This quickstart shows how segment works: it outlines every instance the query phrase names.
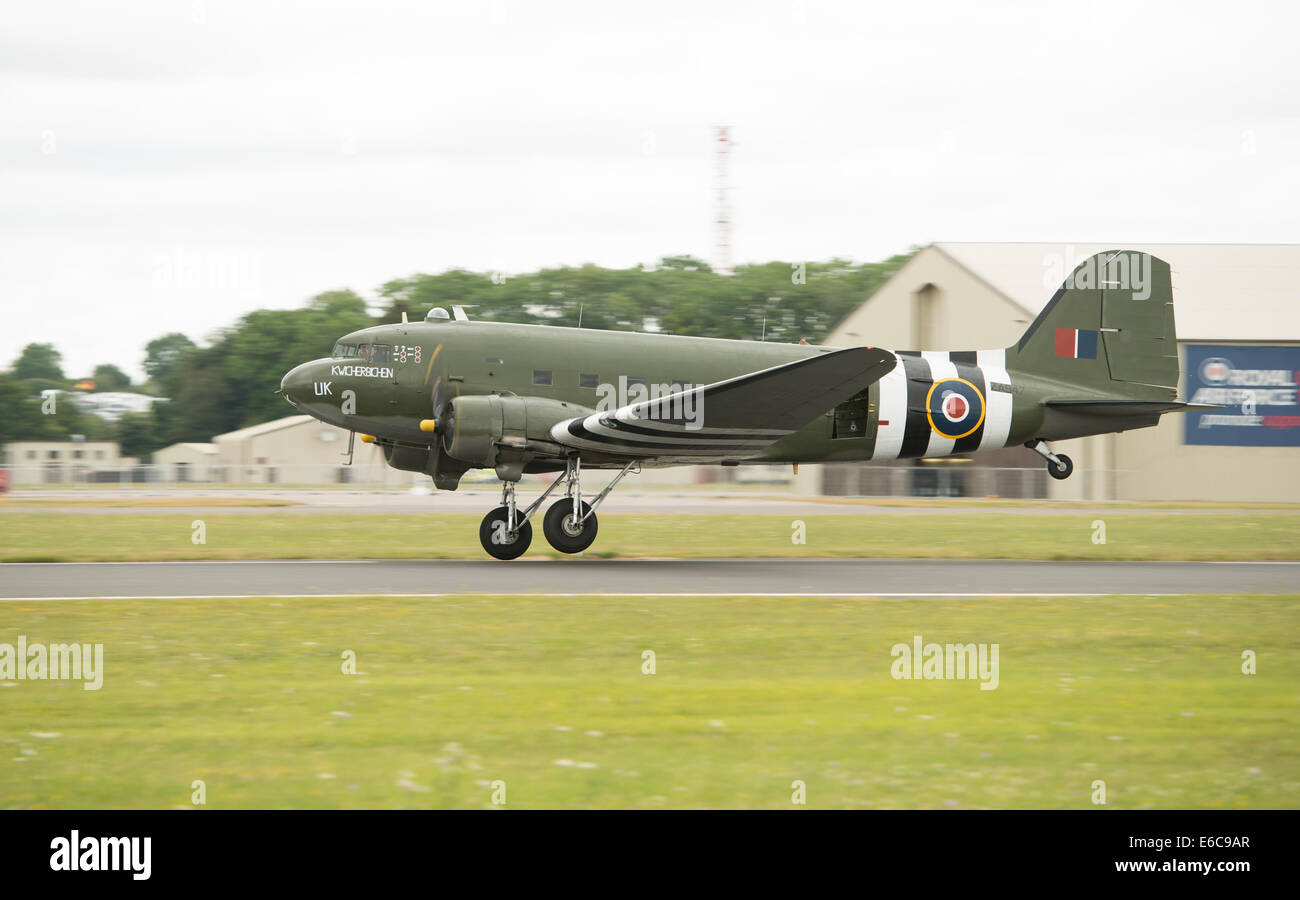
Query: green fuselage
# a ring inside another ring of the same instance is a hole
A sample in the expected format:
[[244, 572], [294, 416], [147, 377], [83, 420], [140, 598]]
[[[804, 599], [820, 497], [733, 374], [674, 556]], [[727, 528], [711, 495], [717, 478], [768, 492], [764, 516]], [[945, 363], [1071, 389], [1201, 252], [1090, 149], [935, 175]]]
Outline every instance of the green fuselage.
[[[542, 398], [571, 405], [575, 416], [624, 403], [639, 383], [654, 386], [706, 385], [833, 350], [818, 346], [442, 319], [369, 328], [342, 337], [335, 353], [346, 354], [302, 364], [285, 377], [283, 391], [296, 407], [326, 422], [404, 445], [432, 446], [437, 438], [419, 425], [435, 416], [435, 408], [455, 397], [498, 393]], [[1005, 366], [1004, 350], [981, 353], [900, 354], [897, 369], [858, 397], [832, 408], [811, 410], [809, 424], [740, 462], [802, 462], [934, 456], [999, 448], [1034, 438], [1043, 421]], [[965, 403], [953, 401], [945, 408], [932, 390], [936, 383], [956, 381], [972, 386]], [[967, 413], [954, 424], [944, 414]], [[344, 405], [347, 390], [354, 405]]]

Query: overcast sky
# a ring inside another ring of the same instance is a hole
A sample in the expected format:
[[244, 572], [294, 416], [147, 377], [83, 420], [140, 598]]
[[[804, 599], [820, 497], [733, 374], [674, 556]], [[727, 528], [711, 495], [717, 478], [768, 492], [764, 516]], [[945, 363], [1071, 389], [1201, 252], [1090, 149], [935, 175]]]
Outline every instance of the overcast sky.
[[56, 343], [72, 376], [111, 361], [138, 377], [145, 342], [173, 330], [200, 340], [253, 308], [296, 306], [320, 291], [348, 286], [369, 297], [389, 278], [456, 267], [517, 272], [564, 264], [634, 265], [670, 254], [712, 255], [711, 125], [732, 125], [734, 240], [736, 261], [875, 259], [935, 240], [1296, 242], [1300, 236], [1300, 66], [1294, 46], [1300, 17], [1292, 3], [891, 3], [881, 8], [820, 2], [592, 4], [170, 1], [104, 5], [51, 2], [6, 5], [0, 43], [0, 366], [32, 340]]

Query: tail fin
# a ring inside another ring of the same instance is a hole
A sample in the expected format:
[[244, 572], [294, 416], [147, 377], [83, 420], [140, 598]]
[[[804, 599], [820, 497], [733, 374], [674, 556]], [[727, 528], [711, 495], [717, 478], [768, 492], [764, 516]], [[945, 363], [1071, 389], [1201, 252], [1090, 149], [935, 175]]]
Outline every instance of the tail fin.
[[1154, 397], [1174, 397], [1180, 380], [1169, 264], [1144, 252], [1116, 250], [1096, 254], [1076, 267], [1016, 344], [1007, 350], [1007, 366], [1102, 392], [1121, 390], [1130, 395], [1138, 385], [1152, 388], [1140, 393]]

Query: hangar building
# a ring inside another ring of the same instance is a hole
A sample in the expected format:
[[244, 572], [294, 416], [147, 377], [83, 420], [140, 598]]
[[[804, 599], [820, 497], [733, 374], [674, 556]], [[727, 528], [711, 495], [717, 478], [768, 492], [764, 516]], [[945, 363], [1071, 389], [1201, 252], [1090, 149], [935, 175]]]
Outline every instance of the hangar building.
[[38, 484], [69, 484], [108, 481], [130, 481], [138, 459], [120, 456], [120, 445], [115, 441], [88, 441], [76, 439], [52, 441], [16, 441], [4, 445], [3, 462], [9, 473], [9, 484], [15, 486]]
[[232, 483], [287, 483], [292, 484], [357, 483], [409, 482], [410, 475], [387, 468], [378, 446], [355, 441], [353, 466], [344, 465], [348, 431], [318, 421], [307, 415], [292, 415], [215, 436], [212, 442], [216, 452], [213, 464], [222, 480]]
[[1136, 249], [1169, 262], [1171, 269], [1183, 397], [1229, 405], [1216, 413], [1168, 414], [1157, 427], [1056, 443], [1052, 447], [1073, 458], [1076, 472], [1065, 482], [1047, 478], [1040, 457], [1020, 447], [959, 462], [913, 460], [804, 467], [799, 477], [801, 492], [840, 494], [942, 494], [958, 496], [1045, 496], [1058, 499], [1129, 500], [1300, 501], [1300, 479], [1293, 476], [1300, 457], [1300, 410], [1296, 404], [1296, 380], [1300, 367], [1300, 245], [967, 243], [943, 243], [925, 246], [869, 298], [844, 318], [822, 343], [831, 346], [870, 345], [896, 349], [945, 350], [999, 348], [1015, 342], [1075, 266], [1104, 249]]
[[292, 415], [215, 436], [211, 443], [178, 443], [154, 452], [152, 456], [153, 480], [165, 482], [217, 482], [235, 484], [405, 484], [410, 478], [385, 466], [380, 449], [357, 439], [355, 444], [353, 465], [346, 465], [347, 431], [320, 422], [307, 415]]

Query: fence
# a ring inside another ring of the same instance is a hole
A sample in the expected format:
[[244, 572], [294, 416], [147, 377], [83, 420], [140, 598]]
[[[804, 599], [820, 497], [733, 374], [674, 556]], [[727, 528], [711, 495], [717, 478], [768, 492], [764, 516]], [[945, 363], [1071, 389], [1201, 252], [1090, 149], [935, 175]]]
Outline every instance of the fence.
[[348, 466], [329, 464], [261, 464], [231, 465], [174, 463], [145, 465], [96, 467], [70, 463], [49, 463], [44, 465], [7, 467], [10, 488], [81, 487], [129, 488], [142, 486], [183, 488], [206, 486], [210, 487], [299, 486], [403, 487], [430, 483], [427, 475], [394, 469], [385, 465], [363, 464]]
[[[1001, 467], [942, 465], [932, 466], [831, 464], [823, 468], [821, 493], [834, 496], [901, 497], [997, 497], [1031, 499], [1047, 497], [1051, 479], [1044, 466], [1026, 467]], [[1073, 477], [1082, 477], [1084, 473], [1080, 471]]]
[[[1044, 466], [1006, 467], [837, 463], [806, 467], [805, 475], [792, 477], [789, 465], [724, 468], [713, 466], [664, 469], [646, 468], [628, 487], [646, 489], [760, 492], [868, 497], [996, 497], [1029, 499], [1048, 497], [1051, 481]], [[96, 467], [68, 462], [6, 467], [9, 489], [82, 488], [122, 489], [331, 488], [403, 490], [414, 486], [431, 487], [429, 476], [373, 463], [345, 466], [333, 464], [257, 464], [229, 465], [181, 463]], [[1115, 470], [1078, 469], [1073, 476], [1091, 497], [1109, 496]], [[496, 487], [499, 483], [491, 469], [468, 471], [462, 480], [464, 486]], [[608, 474], [592, 470], [589, 483], [598, 488]]]

